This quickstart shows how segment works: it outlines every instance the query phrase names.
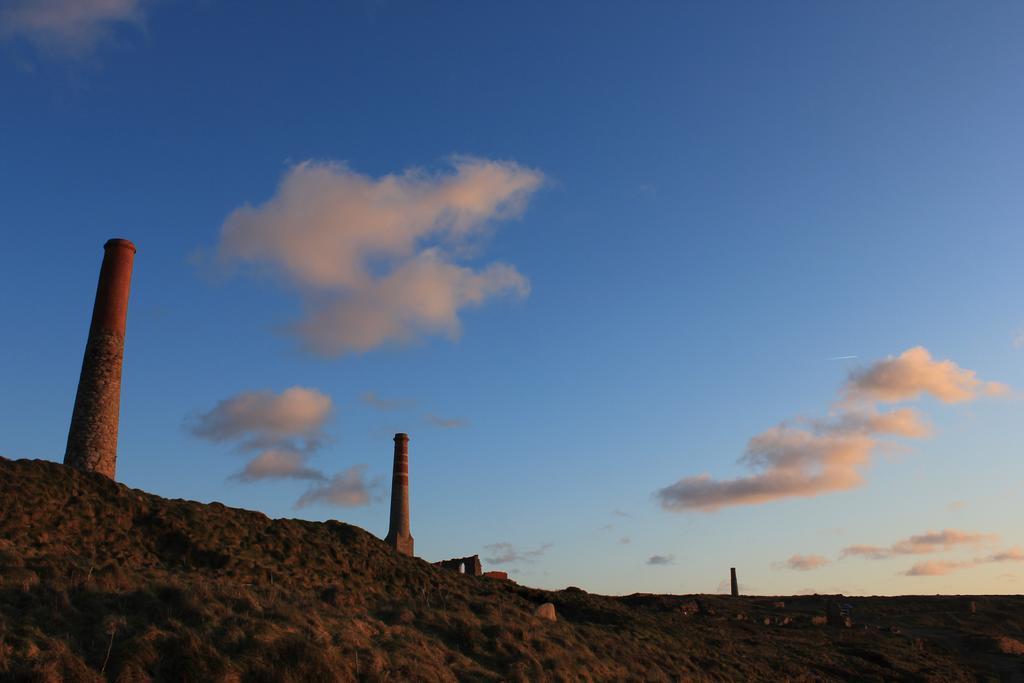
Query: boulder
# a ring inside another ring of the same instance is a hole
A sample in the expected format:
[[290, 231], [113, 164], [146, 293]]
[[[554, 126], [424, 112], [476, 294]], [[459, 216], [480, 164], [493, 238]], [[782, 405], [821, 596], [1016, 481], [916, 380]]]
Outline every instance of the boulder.
[[536, 608], [534, 615], [539, 618], [557, 622], [557, 617], [555, 607], [551, 602], [542, 604]]
[[1024, 655], [1024, 642], [1010, 637], [1003, 636], [995, 639], [995, 645], [997, 650], [1003, 654], [1016, 655]]

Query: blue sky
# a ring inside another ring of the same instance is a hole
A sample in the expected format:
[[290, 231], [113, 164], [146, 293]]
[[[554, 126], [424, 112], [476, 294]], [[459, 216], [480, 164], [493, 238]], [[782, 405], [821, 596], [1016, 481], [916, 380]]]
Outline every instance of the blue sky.
[[[530, 585], [619, 593], [715, 591], [734, 565], [748, 590], [767, 594], [811, 590], [856, 593], [1020, 593], [1024, 564], [1004, 554], [1020, 545], [1022, 464], [1023, 290], [1024, 8], [1015, 3], [444, 3], [235, 3], [187, 0], [92, 2], [17, 0], [0, 11], [0, 306], [6, 321], [0, 370], [0, 454], [61, 460], [104, 240], [119, 235], [138, 244], [126, 343], [118, 480], [147, 491], [313, 519], [338, 518], [385, 535], [392, 433], [411, 433], [412, 528], [419, 556], [433, 560], [476, 553]], [[845, 395], [862, 390], [858, 412], [913, 410], [930, 435], [861, 430], [868, 448], [832, 489], [701, 509], [667, 509], [657, 492], [701, 473], [720, 483], [758, 474], [740, 462], [751, 440], [782, 423], [821, 437], [837, 429], [807, 421], [846, 416]], [[352, 471], [365, 495], [292, 507], [318, 480], [271, 476], [247, 483], [232, 478], [262, 453], [243, 444], [254, 432], [221, 424], [220, 441], [195, 433], [225, 400], [256, 396], [270, 407], [291, 386], [317, 390], [331, 405], [277, 440], [286, 448], [316, 442], [300, 459], [326, 477]], [[958, 398], [930, 380], [964, 381], [970, 371], [1006, 391], [971, 385]], [[906, 370], [923, 384], [895, 389], [876, 383]], [[841, 552], [860, 545], [887, 548], [884, 560]], [[903, 575], [921, 562], [946, 563], [929, 576]], [[329, 317], [313, 334], [295, 332], [319, 313]], [[904, 352], [927, 348], [930, 360], [911, 367]], [[956, 533], [899, 545], [917, 535]]]

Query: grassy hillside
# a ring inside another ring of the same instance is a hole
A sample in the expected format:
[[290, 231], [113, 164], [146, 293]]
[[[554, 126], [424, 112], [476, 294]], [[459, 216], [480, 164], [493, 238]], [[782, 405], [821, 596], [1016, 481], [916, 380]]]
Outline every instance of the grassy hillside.
[[[1024, 638], [1024, 598], [978, 597], [974, 614], [966, 597], [851, 598], [856, 622], [852, 628], [814, 624], [813, 617], [824, 615], [827, 597], [765, 598], [636, 595], [618, 598], [590, 594], [575, 588], [550, 593], [494, 579], [461, 576], [397, 554], [364, 530], [345, 524], [270, 519], [260, 513], [180, 500], [167, 500], [50, 462], [0, 460], [0, 681], [74, 681], [621, 680], [987, 680], [1024, 680], [1024, 655], [1012, 653]], [[545, 601], [556, 605], [557, 622], [533, 616]]]

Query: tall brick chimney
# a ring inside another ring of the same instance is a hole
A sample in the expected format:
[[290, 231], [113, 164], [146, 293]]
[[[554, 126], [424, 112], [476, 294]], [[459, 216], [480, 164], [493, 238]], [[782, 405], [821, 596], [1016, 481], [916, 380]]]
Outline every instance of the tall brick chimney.
[[731, 596], [735, 597], [739, 595], [738, 583], [735, 568], [730, 568], [731, 578]]
[[414, 555], [414, 540], [410, 532], [408, 457], [408, 448], [409, 436], [404, 433], [397, 433], [394, 437], [394, 458], [391, 500], [390, 529], [385, 540], [399, 552], [410, 556]]
[[132, 267], [136, 246], [126, 239], [111, 239], [104, 244], [104, 256], [99, 277], [92, 319], [82, 365], [80, 378], [70, 426], [64, 463], [81, 470], [96, 472], [115, 479], [123, 351]]

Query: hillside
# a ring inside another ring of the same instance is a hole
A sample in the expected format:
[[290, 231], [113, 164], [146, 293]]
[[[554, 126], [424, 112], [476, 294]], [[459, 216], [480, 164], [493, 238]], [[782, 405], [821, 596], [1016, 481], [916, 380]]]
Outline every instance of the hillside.
[[[827, 596], [745, 598], [642, 595], [604, 597], [572, 588], [551, 593], [489, 578], [462, 576], [396, 553], [365, 531], [344, 523], [270, 519], [260, 513], [181, 500], [166, 500], [53, 462], [0, 459], [0, 679], [15, 681], [119, 681], [674, 680], [1024, 680], [1024, 644], [1024, 597], [941, 597], [843, 598], [855, 606], [853, 627], [814, 624], [825, 612]], [[554, 603], [559, 620], [552, 622], [533, 616], [544, 602]]]

